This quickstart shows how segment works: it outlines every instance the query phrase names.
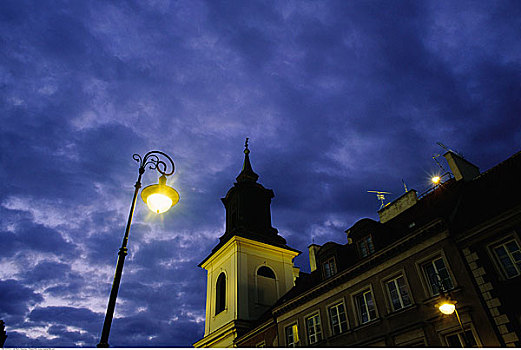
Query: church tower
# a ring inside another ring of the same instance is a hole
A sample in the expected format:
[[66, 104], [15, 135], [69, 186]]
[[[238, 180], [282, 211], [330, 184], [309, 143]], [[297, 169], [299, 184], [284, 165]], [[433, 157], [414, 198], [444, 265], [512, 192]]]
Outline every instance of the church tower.
[[253, 170], [249, 158], [248, 139], [246, 139], [244, 165], [233, 186], [222, 200], [226, 211], [226, 230], [209, 256], [198, 265], [207, 270], [207, 289], [205, 331], [203, 339], [194, 344], [195, 347], [233, 347], [235, 339], [249, 329], [252, 322], [257, 319], [293, 286], [299, 270], [293, 266], [293, 260], [300, 252], [286, 245], [286, 241], [271, 224], [271, 213], [270, 206], [274, 193], [257, 182], [258, 176]]

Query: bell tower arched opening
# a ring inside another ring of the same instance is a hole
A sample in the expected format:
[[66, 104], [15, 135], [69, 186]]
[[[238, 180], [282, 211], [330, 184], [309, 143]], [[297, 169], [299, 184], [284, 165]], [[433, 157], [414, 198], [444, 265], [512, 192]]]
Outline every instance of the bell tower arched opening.
[[256, 276], [257, 302], [262, 305], [267, 305], [271, 306], [275, 303], [278, 297], [278, 285], [277, 280], [275, 274], [272, 269], [266, 266], [262, 266], [258, 268]]
[[224, 272], [222, 272], [219, 276], [216, 283], [216, 294], [215, 313], [216, 315], [225, 310], [226, 306], [226, 276]]

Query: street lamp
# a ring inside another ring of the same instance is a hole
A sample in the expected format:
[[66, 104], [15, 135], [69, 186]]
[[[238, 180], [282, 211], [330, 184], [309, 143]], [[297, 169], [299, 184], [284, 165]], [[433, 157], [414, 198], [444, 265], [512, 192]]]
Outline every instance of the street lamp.
[[[139, 174], [135, 185], [135, 189], [125, 232], [121, 247], [118, 253], [118, 257], [116, 269], [108, 304], [101, 337], [100, 341], [97, 347], [109, 347], [108, 340], [121, 278], [125, 258], [128, 252], [127, 245], [138, 192], [141, 187], [141, 178], [145, 171], [147, 166], [153, 170], [157, 170], [161, 175], [158, 184], [149, 186], [143, 189], [141, 196], [143, 200], [152, 211], [158, 214], [164, 212], [177, 203], [179, 199], [179, 195], [176, 190], [166, 185], [166, 177], [172, 175], [175, 170], [174, 162], [168, 155], [160, 151], [150, 151], [143, 157], [137, 154], [133, 154], [133, 159], [139, 163]], [[168, 164], [160, 158], [167, 158]], [[172, 171], [167, 171], [170, 167]]]
[[464, 347], [467, 347], [469, 343], [467, 339], [466, 333], [456, 308], [457, 301], [451, 299], [447, 289], [441, 278], [440, 274], [434, 274], [432, 277], [436, 278], [438, 290], [439, 290], [441, 298], [440, 302], [435, 305], [441, 313], [446, 315], [450, 315], [454, 313], [457, 319], [459, 325], [461, 329], [464, 343]]

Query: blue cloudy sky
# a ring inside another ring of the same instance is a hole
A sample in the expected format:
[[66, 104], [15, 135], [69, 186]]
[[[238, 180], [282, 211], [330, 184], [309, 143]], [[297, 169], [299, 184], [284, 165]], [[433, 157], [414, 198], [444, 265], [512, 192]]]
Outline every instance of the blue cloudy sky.
[[[33, 346], [50, 347], [95, 346], [98, 341], [138, 168], [131, 155], [159, 149], [173, 156], [177, 172], [168, 180], [182, 195], [178, 205], [159, 218], [148, 213], [144, 202], [137, 205], [119, 297], [109, 343], [114, 346], [189, 346], [204, 335], [205, 271], [197, 267], [224, 231], [224, 208], [221, 201], [242, 167], [244, 138], [249, 137], [253, 169], [260, 175], [259, 182], [276, 192], [272, 204], [273, 224], [292, 246], [305, 252], [309, 243], [345, 242], [344, 231], [362, 217], [377, 218], [378, 200], [366, 190], [389, 190], [391, 199], [403, 193], [402, 178], [408, 187], [421, 191], [428, 187], [427, 177], [438, 169], [431, 156], [444, 152], [435, 142], [443, 142], [485, 170], [521, 150], [521, 1], [196, 1], [38, 1], [4, 0], [0, 2], [0, 243], [0, 318], [6, 322], [9, 347]], [[146, 171], [143, 185], [157, 182], [157, 173]], [[295, 263], [308, 271], [306, 252]]]

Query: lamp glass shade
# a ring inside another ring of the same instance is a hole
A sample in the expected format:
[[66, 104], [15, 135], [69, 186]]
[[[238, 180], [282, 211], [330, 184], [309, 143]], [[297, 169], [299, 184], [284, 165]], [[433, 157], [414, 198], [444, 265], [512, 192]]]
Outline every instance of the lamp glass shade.
[[455, 304], [454, 304], [446, 302], [439, 306], [439, 310], [444, 314], [448, 315], [452, 314], [455, 310]]
[[171, 199], [167, 196], [161, 193], [154, 193], [150, 195], [149, 195], [146, 202], [149, 209], [158, 214], [161, 213], [166, 212], [172, 205], [172, 199]]
[[166, 178], [164, 175], [159, 178], [159, 184], [151, 185], [144, 188], [141, 193], [141, 196], [144, 202], [146, 203], [150, 210], [158, 214], [162, 213], [167, 211], [179, 201], [179, 195], [177, 191], [171, 187], [166, 184]]

